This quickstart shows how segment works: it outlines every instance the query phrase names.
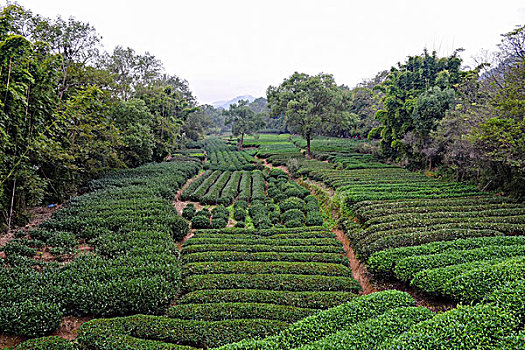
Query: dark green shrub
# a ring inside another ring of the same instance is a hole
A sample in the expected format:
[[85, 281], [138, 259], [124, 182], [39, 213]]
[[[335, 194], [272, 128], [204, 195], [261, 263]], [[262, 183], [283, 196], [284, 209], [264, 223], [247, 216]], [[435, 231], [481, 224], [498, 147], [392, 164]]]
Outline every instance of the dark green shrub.
[[182, 212], [182, 215], [185, 219], [190, 220], [192, 219], [196, 212], [196, 209], [193, 203], [188, 203], [184, 208]]
[[290, 323], [294, 322], [320, 311], [315, 309], [300, 308], [284, 305], [277, 305], [270, 303], [226, 303], [187, 304], [183, 304], [172, 307], [167, 311], [167, 316], [173, 318], [204, 321], [217, 321], [231, 319], [265, 319], [276, 320]]
[[291, 209], [297, 209], [303, 211], [305, 208], [305, 201], [297, 197], [289, 197], [280, 203], [280, 208], [282, 212], [285, 212]]
[[4, 332], [10, 334], [15, 334], [30, 337], [37, 337], [46, 335], [58, 328], [62, 321], [63, 314], [58, 305], [54, 303], [27, 300], [17, 303], [12, 303], [5, 307], [0, 308], [0, 329]]
[[437, 349], [493, 349], [496, 344], [506, 336], [512, 335], [517, 326], [517, 322], [514, 316], [506, 311], [493, 305], [479, 305], [472, 307], [459, 305], [456, 309], [439, 314], [429, 320], [419, 323], [397, 338], [382, 345], [378, 349]]
[[72, 341], [56, 336], [49, 336], [51, 337], [46, 337], [28, 340], [19, 345], [14, 348], [16, 350], [78, 350], [80, 349], [76, 342]]
[[179, 241], [180, 241], [188, 234], [189, 230], [189, 226], [187, 221], [180, 216], [175, 216], [172, 218], [171, 229], [171, 234], [174, 240]]
[[323, 225], [323, 217], [317, 212], [316, 214], [315, 212], [313, 213], [311, 212], [307, 214], [305, 221], [305, 225], [308, 226], [319, 226]]

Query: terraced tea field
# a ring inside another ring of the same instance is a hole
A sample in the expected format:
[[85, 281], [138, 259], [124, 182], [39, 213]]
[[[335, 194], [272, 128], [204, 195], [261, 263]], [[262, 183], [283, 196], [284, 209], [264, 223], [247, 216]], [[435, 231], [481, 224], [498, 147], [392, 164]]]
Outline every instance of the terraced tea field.
[[[87, 315], [99, 317], [82, 325], [74, 342], [52, 337], [27, 341], [18, 349], [191, 349], [200, 348], [243, 349], [518, 349], [525, 344], [525, 206], [520, 202], [480, 191], [471, 185], [447, 182], [379, 162], [369, 155], [354, 153], [363, 142], [323, 139], [313, 144], [320, 159], [307, 160], [287, 135], [263, 135], [258, 139], [247, 138], [246, 143], [260, 148], [251, 152], [276, 164], [286, 164], [292, 158], [297, 160], [295, 175], [323, 183], [333, 191], [320, 199], [337, 202], [342, 211], [342, 225], [357, 255], [374, 275], [375, 280], [394, 279], [430, 295], [468, 304], [438, 314], [418, 305], [411, 295], [397, 290], [360, 295], [361, 287], [353, 277], [347, 255], [321, 215], [322, 202], [280, 169], [267, 169], [247, 152], [240, 152], [219, 139], [208, 139], [191, 150], [205, 150], [206, 163], [182, 160], [120, 172], [92, 183], [93, 192], [77, 199], [28, 236], [11, 242], [5, 250], [0, 321], [3, 331], [30, 336], [47, 335], [58, 327], [63, 315]], [[168, 200], [193, 176], [179, 197], [199, 204], [200, 211], [188, 203], [179, 217]], [[38, 252], [54, 252], [53, 262], [37, 260]], [[18, 322], [12, 322], [15, 310], [25, 310]], [[86, 243], [93, 250], [81, 254], [77, 248]], [[183, 242], [180, 254], [175, 241]]]

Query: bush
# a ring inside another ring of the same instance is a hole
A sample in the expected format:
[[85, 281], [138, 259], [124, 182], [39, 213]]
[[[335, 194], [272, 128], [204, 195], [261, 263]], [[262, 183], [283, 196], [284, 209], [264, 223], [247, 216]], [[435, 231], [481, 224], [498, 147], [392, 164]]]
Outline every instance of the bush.
[[191, 221], [196, 212], [196, 209], [193, 203], [188, 203], [184, 208], [182, 214], [182, 216], [186, 219]]
[[323, 218], [318, 212], [316, 213], [308, 213], [305, 220], [305, 225], [308, 226], [319, 226], [323, 224]]
[[307, 275], [279, 274], [280, 275], [260, 274], [245, 275], [243, 274], [211, 274], [209, 275], [203, 275], [187, 276], [183, 282], [183, 288], [185, 292], [206, 289], [262, 289], [290, 291], [345, 291], [358, 292], [361, 288], [358, 282], [350, 277], [329, 276]]
[[219, 303], [223, 302], [238, 303], [271, 303], [281, 305], [287, 305], [301, 308], [320, 309], [325, 309], [339, 305], [345, 302], [349, 302], [357, 297], [357, 294], [350, 292], [336, 292], [332, 291], [318, 292], [308, 292], [278, 291], [250, 289], [229, 289], [227, 290], [200, 290], [184, 294], [179, 300], [179, 304], [198, 303]]
[[197, 212], [192, 219], [192, 228], [195, 229], [206, 229], [211, 228], [210, 218], [211, 214], [208, 210], [203, 209], [203, 210]]
[[280, 208], [282, 212], [285, 212], [291, 209], [297, 209], [303, 211], [305, 208], [305, 201], [297, 197], [289, 197], [280, 203]]
[[221, 350], [252, 350], [261, 349], [284, 350], [295, 348], [305, 345], [339, 331], [347, 330], [357, 323], [362, 322], [382, 314], [394, 308], [403, 307], [414, 306], [415, 302], [413, 298], [406, 293], [398, 291], [386, 291], [371, 294], [357, 298], [350, 302], [321, 312], [297, 322], [292, 325], [275, 336], [260, 340], [247, 339], [237, 343], [231, 344], [221, 347]]
[[16, 350], [79, 350], [78, 346], [75, 342], [56, 336], [50, 336], [52, 337], [47, 337], [28, 340], [19, 345], [14, 348]]
[[506, 311], [493, 305], [479, 305], [472, 307], [459, 305], [456, 309], [440, 314], [429, 320], [419, 323], [400, 336], [380, 346], [380, 350], [395, 349], [437, 349], [492, 349], [503, 338], [512, 334], [517, 325], [516, 319]]
[[63, 314], [57, 304], [53, 303], [39, 301], [35, 302], [30, 300], [9, 304], [9, 306], [0, 308], [0, 328], [4, 333], [13, 334], [29, 337], [37, 337], [45, 335], [53, 331], [58, 328], [62, 321]]
[[[302, 226], [302, 222], [304, 221], [304, 215], [302, 211], [298, 209], [291, 209], [281, 214], [281, 219], [285, 226], [290, 227], [295, 227], [287, 225], [288, 222], [292, 222], [297, 226]], [[295, 223], [299, 223], [298, 225]]]
[[297, 348], [303, 350], [323, 349], [344, 350], [376, 349], [383, 342], [399, 335], [418, 323], [432, 318], [434, 315], [431, 311], [423, 307], [403, 307], [390, 310], [378, 316], [356, 324], [347, 326], [347, 329], [327, 336], [308, 345]]
[[[181, 347], [173, 344], [187, 344], [201, 348], [217, 347], [249, 337], [266, 336], [275, 334], [287, 327], [286, 323], [278, 321], [255, 319], [251, 320], [199, 321], [182, 320], [156, 316], [137, 315], [124, 318], [104, 319], [96, 319], [83, 324], [79, 330], [77, 340], [81, 347], [90, 350], [135, 349], [190, 349], [186, 347]], [[158, 341], [152, 342], [148, 339], [157, 340], [162, 339], [165, 343]]]
[[168, 309], [167, 316], [173, 318], [204, 321], [217, 321], [229, 319], [265, 319], [276, 320], [291, 323], [318, 312], [318, 310], [289, 306], [264, 303], [243, 303], [216, 303], [194, 304], [184, 304], [175, 306]]
[[180, 216], [174, 216], [172, 219], [171, 227], [171, 232], [172, 238], [176, 241], [180, 241], [188, 234], [189, 230], [189, 226], [187, 221]]

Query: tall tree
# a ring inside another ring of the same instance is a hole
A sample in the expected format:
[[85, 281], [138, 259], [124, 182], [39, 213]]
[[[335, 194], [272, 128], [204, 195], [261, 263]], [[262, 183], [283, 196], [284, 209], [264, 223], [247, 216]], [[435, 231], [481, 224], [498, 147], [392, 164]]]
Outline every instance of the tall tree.
[[392, 67], [385, 81], [376, 88], [384, 93], [383, 102], [384, 108], [376, 113], [376, 117], [381, 123], [381, 147], [385, 156], [389, 158], [410, 159], [419, 162], [422, 155], [421, 151], [429, 142], [428, 137], [429, 133], [434, 130], [438, 121], [442, 119], [453, 104], [454, 96], [454, 86], [460, 82], [464, 74], [460, 70], [461, 60], [458, 56], [458, 51], [446, 58], [438, 58], [435, 52], [430, 55], [426, 50], [421, 56], [410, 56], [405, 64], [399, 64], [397, 68]]
[[285, 80], [280, 86], [276, 87], [270, 86], [267, 90], [267, 98], [273, 115], [284, 114], [284, 120], [289, 128], [294, 132], [298, 133], [304, 137], [307, 143], [307, 148], [308, 156], [311, 156], [311, 149], [310, 145], [312, 137], [318, 133], [323, 127], [333, 124], [345, 122], [350, 118], [349, 107], [349, 101], [341, 89], [336, 84], [332, 75], [324, 74], [320, 74], [313, 76], [307, 74], [295, 72], [292, 76]]
[[225, 118], [225, 124], [232, 124], [232, 134], [240, 137], [237, 149], [242, 150], [243, 146], [244, 136], [247, 134], [252, 134], [261, 128], [265, 125], [262, 115], [253, 111], [249, 106], [249, 102], [246, 100], [241, 100], [236, 104], [231, 104], [228, 110], [223, 111]]

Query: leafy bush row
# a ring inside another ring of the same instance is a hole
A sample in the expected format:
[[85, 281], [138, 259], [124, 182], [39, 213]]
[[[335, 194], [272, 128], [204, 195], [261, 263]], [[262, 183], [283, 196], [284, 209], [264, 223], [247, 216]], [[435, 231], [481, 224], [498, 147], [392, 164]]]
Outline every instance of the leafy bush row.
[[504, 338], [513, 334], [518, 322], [514, 315], [501, 308], [491, 305], [479, 305], [471, 307], [458, 305], [456, 309], [439, 314], [432, 318], [415, 325], [409, 330], [398, 337], [383, 344], [377, 348], [382, 350], [393, 349], [492, 349]]
[[217, 203], [220, 197], [222, 190], [229, 180], [232, 173], [229, 171], [223, 171], [217, 179], [215, 183], [209, 187], [207, 193], [199, 198], [199, 202], [206, 204], [213, 204]]
[[435, 242], [424, 245], [391, 249], [386, 250], [375, 253], [368, 259], [368, 265], [371, 270], [377, 273], [382, 273], [387, 274], [392, 273], [396, 262], [408, 257], [412, 256], [433, 254], [442, 253], [453, 250], [459, 250], [480, 248], [486, 246], [492, 246], [525, 245], [525, 236], [496, 236], [494, 237], [487, 237], [460, 239], [449, 241], [445, 241]]
[[233, 172], [227, 184], [223, 188], [220, 196], [217, 200], [217, 204], [222, 204], [227, 206], [231, 204], [234, 200], [237, 195], [238, 191], [239, 184], [241, 179], [242, 173], [238, 171]]
[[321, 245], [341, 246], [334, 238], [336, 237], [325, 238], [323, 237], [319, 238], [311, 237], [309, 234], [300, 236], [300, 238], [288, 237], [277, 237], [253, 236], [243, 235], [240, 237], [234, 238], [230, 238], [231, 235], [222, 235], [222, 237], [213, 238], [197, 236], [186, 242], [185, 247], [196, 245], [202, 245], [207, 244], [212, 245], [223, 244], [227, 245], [232, 244], [236, 245], [240, 244], [247, 245], [269, 245], [292, 246], [302, 245], [323, 246]]
[[384, 342], [402, 334], [413, 326], [434, 316], [431, 311], [423, 307], [404, 307], [392, 309], [376, 317], [355, 324], [347, 327], [347, 329], [327, 336], [307, 345], [296, 348], [303, 350], [325, 349], [342, 350], [349, 350], [374, 349], [380, 346]]
[[[177, 294], [180, 284], [180, 265], [174, 240], [181, 240], [188, 231], [188, 223], [175, 212], [170, 200], [185, 182], [199, 171], [199, 164], [195, 162], [172, 162], [160, 164], [149, 164], [139, 168], [117, 172], [91, 185], [96, 191], [73, 199], [65, 209], [55, 212], [52, 218], [30, 234], [43, 242], [52, 242], [63, 247], [71, 247], [75, 238], [79, 244], [89, 243], [100, 257], [89, 255], [77, 258], [63, 266], [54, 262], [37, 261], [30, 257], [21, 255], [7, 266], [0, 267], [0, 332], [17, 334], [32, 337], [45, 335], [56, 328], [62, 315], [119, 315], [131, 313], [162, 313]], [[14, 248], [8, 254], [14, 258]]]
[[217, 321], [231, 319], [260, 319], [275, 320], [290, 323], [292, 323], [318, 312], [318, 310], [314, 309], [301, 308], [284, 305], [279, 305], [268, 303], [248, 303], [244, 302], [236, 303], [226, 303], [187, 304], [183, 304], [172, 307], [167, 311], [167, 316], [173, 318], [204, 321]]
[[79, 329], [77, 341], [83, 349], [92, 350], [133, 349], [182, 349], [179, 345], [187, 345], [201, 348], [216, 347], [240, 340], [252, 336], [267, 336], [275, 334], [287, 327], [287, 323], [279, 321], [259, 319], [245, 319], [218, 321], [202, 321], [184, 320], [165, 317], [141, 315], [122, 318], [106, 319], [96, 319], [83, 324]]
[[419, 272], [423, 270], [453, 265], [468, 262], [504, 258], [517, 257], [525, 255], [525, 245], [515, 245], [503, 246], [496, 245], [466, 250], [460, 250], [435, 254], [410, 257], [405, 258], [398, 262], [394, 268], [394, 272], [397, 278], [405, 281], [409, 281]]
[[264, 289], [230, 289], [228, 290], [200, 290], [191, 292], [183, 295], [178, 301], [180, 304], [197, 303], [238, 303], [242, 302], [247, 303], [270, 303], [280, 305], [288, 305], [301, 308], [318, 309], [325, 309], [339, 305], [352, 300], [358, 296], [352, 292], [338, 292], [330, 291], [314, 292], [276, 291]]
[[302, 275], [313, 275], [336, 276], [351, 276], [351, 269], [340, 264], [293, 262], [269, 262], [262, 264], [258, 262], [240, 262], [210, 262], [190, 263], [184, 265], [183, 274], [185, 276], [208, 274], [289, 274], [295, 273]]
[[243, 252], [221, 251], [214, 251], [208, 252], [203, 252], [188, 254], [183, 254], [182, 259], [183, 263], [213, 261], [268, 261], [279, 261], [312, 262], [336, 263], [348, 265], [348, 259], [340, 253], [326, 253], [304, 252]]
[[352, 301], [313, 315], [293, 324], [275, 336], [260, 340], [256, 339], [247, 339], [240, 342], [227, 345], [220, 348], [222, 350], [249, 350], [253, 349], [264, 350], [268, 349], [277, 350], [281, 350], [291, 349], [314, 342], [319, 339], [335, 333], [341, 331], [351, 328], [354, 324], [365, 321], [382, 314], [394, 308], [414, 306], [415, 302], [409, 294], [397, 291], [386, 291], [371, 294], [357, 298]]
[[277, 275], [265, 274], [210, 274], [208, 275], [201, 275], [187, 276], [183, 281], [183, 288], [184, 292], [207, 289], [262, 289], [296, 291], [337, 291], [358, 292], [361, 288], [358, 282], [350, 277], [330, 276], [308, 275], [281, 274]]
[[211, 253], [214, 252], [227, 252], [231, 253], [244, 252], [254, 253], [265, 252], [269, 253], [294, 252], [303, 253], [307, 252], [326, 253], [343, 253], [342, 245], [335, 244], [335, 240], [333, 245], [321, 245], [317, 246], [311, 245], [304, 245], [300, 246], [290, 245], [264, 244], [252, 244], [246, 245], [241, 243], [239, 244], [215, 244], [191, 245], [183, 248], [183, 259], [189, 254], [207, 252]]

